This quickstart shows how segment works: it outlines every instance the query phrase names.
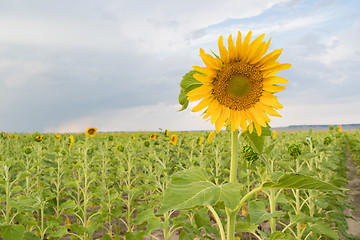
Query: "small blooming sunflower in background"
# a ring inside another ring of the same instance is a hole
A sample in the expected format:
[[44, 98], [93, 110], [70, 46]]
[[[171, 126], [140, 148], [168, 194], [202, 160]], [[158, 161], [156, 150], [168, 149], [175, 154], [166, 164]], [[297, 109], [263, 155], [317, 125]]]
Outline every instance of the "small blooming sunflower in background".
[[73, 135], [70, 135], [69, 138], [69, 147], [71, 147], [72, 146], [74, 142], [74, 138]]
[[55, 136], [59, 142], [61, 139], [61, 135], [60, 134], [56, 134], [56, 136]]
[[150, 138], [151, 140], [155, 140], [157, 136], [156, 134], [150, 134]]
[[201, 146], [202, 145], [203, 137], [201, 135], [198, 139], [198, 145]]
[[169, 137], [169, 130], [165, 130], [165, 137]]
[[178, 136], [175, 134], [171, 136], [170, 141], [171, 144], [176, 145], [177, 144]]
[[41, 142], [43, 139], [43, 135], [37, 135], [35, 138], [35, 139], [37, 142]]
[[215, 134], [215, 132], [213, 131], [211, 132], [210, 132], [207, 138], [207, 142], [210, 143], [212, 137], [213, 138]]
[[86, 135], [90, 137], [94, 137], [96, 134], [97, 128], [92, 127], [88, 127], [85, 132]]
[[276, 135], [277, 135], [275, 129], [272, 131], [273, 135], [272, 133], [272, 138], [275, 139]]
[[342, 131], [342, 127], [341, 126], [337, 126], [336, 129], [339, 133], [340, 132]]
[[282, 117], [275, 109], [279, 109], [283, 106], [278, 102], [277, 97], [273, 94], [285, 90], [285, 86], [276, 85], [280, 83], [286, 83], [289, 81], [283, 77], [275, 76], [279, 71], [288, 69], [292, 66], [286, 63], [284, 64], [276, 62], [283, 49], [278, 49], [265, 55], [270, 45], [270, 40], [267, 42], [263, 41], [265, 33], [261, 35], [251, 42], [251, 38], [252, 32], [250, 31], [243, 40], [239, 31], [235, 45], [231, 34], [228, 39], [228, 49], [226, 49], [223, 43], [223, 36], [220, 36], [218, 43], [220, 57], [210, 55], [205, 53], [204, 49], [200, 49], [200, 56], [205, 64], [205, 67], [196, 66], [192, 67], [197, 71], [193, 76], [200, 84], [195, 88], [187, 92], [187, 101], [196, 101], [201, 100], [192, 110], [194, 113], [205, 109], [203, 119], [210, 118], [210, 122], [215, 125], [216, 132], [220, 131], [222, 127], [230, 124], [233, 132], [241, 126], [242, 131], [246, 131], [248, 127], [251, 134], [254, 128], [259, 136], [261, 135], [261, 127], [266, 127], [270, 120], [268, 115]]

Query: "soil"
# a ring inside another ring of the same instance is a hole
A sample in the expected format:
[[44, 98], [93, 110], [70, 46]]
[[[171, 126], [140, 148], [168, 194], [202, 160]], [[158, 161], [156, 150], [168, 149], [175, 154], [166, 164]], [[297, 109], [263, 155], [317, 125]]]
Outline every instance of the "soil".
[[360, 176], [357, 172], [358, 168], [354, 161], [351, 157], [349, 151], [348, 153], [347, 167], [348, 169], [348, 184], [346, 187], [350, 190], [349, 194], [349, 198], [351, 202], [355, 207], [357, 211], [354, 211], [350, 209], [346, 209], [345, 212], [348, 215], [354, 218], [356, 220], [350, 219], [352, 218], [347, 219], [348, 225], [348, 233], [353, 235], [357, 237], [360, 237]]

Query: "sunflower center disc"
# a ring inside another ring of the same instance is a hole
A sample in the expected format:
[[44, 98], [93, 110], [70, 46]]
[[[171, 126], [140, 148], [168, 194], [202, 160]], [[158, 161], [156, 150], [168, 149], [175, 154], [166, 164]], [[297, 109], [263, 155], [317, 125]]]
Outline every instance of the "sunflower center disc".
[[234, 110], [245, 110], [250, 108], [254, 106], [259, 100], [262, 95], [263, 89], [263, 76], [257, 67], [246, 63], [238, 62], [230, 62], [232, 63], [225, 64], [222, 69], [219, 70], [217, 75], [213, 81], [213, 93], [220, 104]]
[[243, 75], [240, 74], [232, 76], [228, 84], [228, 92], [236, 97], [243, 97], [247, 95], [251, 90], [252, 85], [251, 82], [248, 77], [247, 77]]

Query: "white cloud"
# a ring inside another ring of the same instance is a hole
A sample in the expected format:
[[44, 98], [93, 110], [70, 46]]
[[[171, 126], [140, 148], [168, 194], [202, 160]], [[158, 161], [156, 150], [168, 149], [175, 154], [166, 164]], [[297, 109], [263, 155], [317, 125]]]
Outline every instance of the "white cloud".
[[314, 59], [316, 59], [327, 66], [334, 65], [338, 63], [348, 62], [355, 61], [360, 61], [360, 49], [359, 45], [360, 39], [360, 21], [356, 21], [350, 29], [342, 30], [344, 31], [337, 32], [331, 36], [324, 39], [327, 48], [324, 53], [318, 56], [314, 56]]
[[[207, 1], [203, 0], [199, 1], [174, 1], [161, 0], [157, 1], [115, 1], [111, 3], [105, 2], [96, 9], [87, 8], [88, 14], [73, 15], [63, 12], [55, 12], [51, 15], [55, 10], [44, 4], [51, 12], [44, 14], [48, 9], [35, 9], [33, 14], [14, 11], [13, 15], [7, 13], [0, 16], [0, 24], [2, 32], [0, 36], [0, 42], [9, 42], [18, 44], [71, 47], [83, 47], [115, 50], [126, 49], [131, 42], [143, 51], [150, 52], [167, 51], [171, 50], [176, 51], [187, 46], [190, 43], [185, 41], [185, 37], [195, 30], [203, 29], [209, 26], [220, 23], [229, 18], [244, 18], [256, 16], [274, 5], [289, 0], [272, 0], [266, 1], [260, 0], [248, 1], [240, 0], [219, 1], [215, 0]], [[18, 6], [13, 6], [13, 10], [28, 3], [20, 2]]]

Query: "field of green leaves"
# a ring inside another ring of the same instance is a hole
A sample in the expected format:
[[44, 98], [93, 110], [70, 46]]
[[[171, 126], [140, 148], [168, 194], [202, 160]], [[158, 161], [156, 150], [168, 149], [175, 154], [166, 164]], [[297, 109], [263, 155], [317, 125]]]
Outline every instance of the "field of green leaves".
[[236, 239], [358, 239], [347, 233], [347, 217], [344, 213], [344, 207], [353, 208], [346, 195], [346, 142], [353, 157], [360, 166], [360, 135], [358, 131], [345, 133], [333, 129], [327, 132], [302, 132], [269, 134], [262, 143], [260, 139], [249, 139], [246, 134], [239, 134], [237, 184], [229, 184], [230, 144], [230, 133], [225, 131], [215, 135], [209, 132], [172, 132], [98, 133], [92, 137], [82, 134], [1, 133], [0, 139], [0, 235], [4, 240], [37, 239], [136, 239], [224, 239], [224, 228], [228, 209], [236, 210]]

